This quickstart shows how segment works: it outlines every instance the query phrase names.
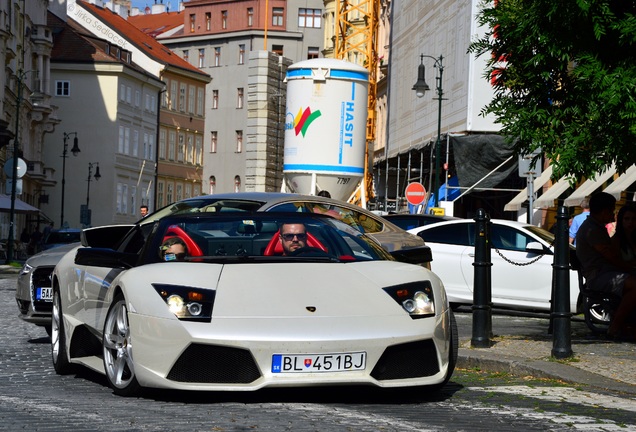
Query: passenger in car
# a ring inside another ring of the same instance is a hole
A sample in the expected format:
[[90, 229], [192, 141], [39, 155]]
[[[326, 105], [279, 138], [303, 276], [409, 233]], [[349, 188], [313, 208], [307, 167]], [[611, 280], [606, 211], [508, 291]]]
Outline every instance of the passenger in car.
[[170, 237], [164, 241], [160, 248], [160, 255], [163, 261], [184, 261], [187, 254], [187, 246], [185, 242], [181, 238], [177, 237]]

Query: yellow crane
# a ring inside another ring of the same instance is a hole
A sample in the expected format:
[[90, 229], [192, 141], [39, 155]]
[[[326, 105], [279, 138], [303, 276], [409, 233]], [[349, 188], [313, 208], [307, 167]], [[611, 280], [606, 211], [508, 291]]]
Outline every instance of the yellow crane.
[[366, 133], [365, 159], [363, 180], [348, 201], [365, 207], [368, 199], [373, 198], [373, 176], [370, 168], [372, 156], [371, 152], [375, 141], [376, 121], [376, 108], [378, 59], [377, 40], [379, 22], [380, 0], [336, 0], [335, 58], [344, 60], [363, 65], [369, 73], [368, 109]]

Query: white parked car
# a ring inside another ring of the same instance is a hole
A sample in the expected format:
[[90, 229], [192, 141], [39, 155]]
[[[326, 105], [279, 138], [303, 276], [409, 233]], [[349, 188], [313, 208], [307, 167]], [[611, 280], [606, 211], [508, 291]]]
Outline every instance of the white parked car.
[[[94, 228], [83, 233], [82, 246], [69, 252], [60, 261], [53, 272], [52, 355], [55, 372], [65, 374], [79, 364], [103, 373], [116, 394], [128, 396], [147, 388], [213, 391], [255, 390], [266, 387], [314, 386], [364, 384], [379, 387], [429, 387], [422, 392], [438, 389], [450, 379], [457, 359], [457, 327], [440, 278], [423, 266], [398, 262], [373, 240], [338, 219], [312, 213], [230, 212], [176, 214], [134, 226], [115, 247], [104, 247], [105, 239], [121, 237], [116, 227]], [[306, 238], [307, 246], [281, 256], [279, 229], [282, 222], [304, 223], [307, 236], [292, 235], [290, 240]], [[189, 248], [182, 261], [164, 261], [161, 254], [163, 241], [177, 235]], [[94, 239], [99, 247], [89, 247]]]
[[[552, 291], [553, 260], [554, 252], [554, 235], [539, 227], [518, 222], [493, 219], [491, 227], [491, 272], [492, 302], [494, 306], [513, 309], [549, 311]], [[432, 266], [435, 272], [443, 281], [451, 304], [473, 304], [475, 248], [475, 221], [471, 219], [455, 219], [415, 228], [408, 231], [423, 238], [432, 251], [433, 259]], [[570, 270], [570, 308], [572, 313], [577, 313], [579, 302], [579, 286], [577, 272]]]

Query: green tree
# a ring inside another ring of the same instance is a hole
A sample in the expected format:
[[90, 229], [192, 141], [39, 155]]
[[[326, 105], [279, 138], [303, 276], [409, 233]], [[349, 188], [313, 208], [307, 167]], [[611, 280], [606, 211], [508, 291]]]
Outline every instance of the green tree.
[[514, 138], [514, 148], [520, 154], [528, 154], [540, 147], [545, 155], [553, 161], [554, 176], [571, 175], [589, 177], [615, 163], [620, 173], [636, 162], [636, 7], [635, 0], [496, 0], [484, 2], [478, 16], [479, 24], [490, 30], [470, 45], [469, 52], [478, 55], [489, 55], [485, 77], [492, 82], [495, 94], [493, 100], [482, 110], [482, 114], [492, 113], [502, 126], [502, 134]]

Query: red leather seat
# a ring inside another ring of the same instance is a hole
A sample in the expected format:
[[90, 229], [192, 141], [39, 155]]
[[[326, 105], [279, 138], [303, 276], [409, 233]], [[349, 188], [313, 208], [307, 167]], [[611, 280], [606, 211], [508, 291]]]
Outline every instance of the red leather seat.
[[203, 256], [203, 252], [199, 246], [180, 226], [173, 225], [168, 228], [164, 237], [163, 241], [171, 237], [179, 237], [185, 242], [188, 249], [188, 256]]
[[[266, 247], [263, 253], [266, 257], [267, 256], [283, 255], [283, 250], [282, 243], [280, 239], [279, 231], [277, 231], [272, 238]], [[314, 236], [308, 232], [307, 235], [307, 246], [317, 248], [325, 252], [329, 250]]]

